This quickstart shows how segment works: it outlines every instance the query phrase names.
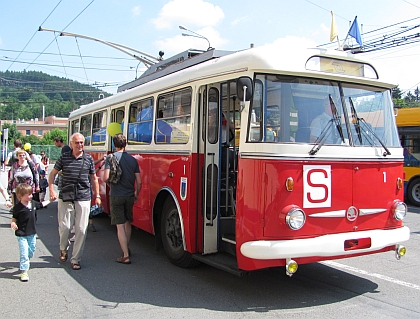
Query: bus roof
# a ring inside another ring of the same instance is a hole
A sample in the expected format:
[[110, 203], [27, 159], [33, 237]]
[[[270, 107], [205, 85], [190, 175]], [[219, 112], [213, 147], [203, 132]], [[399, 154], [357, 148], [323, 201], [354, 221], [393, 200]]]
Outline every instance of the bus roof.
[[416, 107], [418, 108], [402, 108], [397, 110], [396, 123], [398, 127], [409, 126], [420, 126], [420, 107]]
[[[77, 116], [88, 111], [100, 109], [105, 106], [124, 102], [144, 95], [162, 91], [181, 85], [190, 85], [195, 81], [230, 74], [236, 74], [237, 76], [248, 75], [252, 72], [269, 73], [320, 78], [327, 80], [335, 80], [352, 82], [391, 89], [396, 86], [383, 80], [376, 68], [366, 60], [357, 58], [349, 52], [315, 48], [311, 49], [293, 49], [272, 45], [238, 51], [224, 51], [212, 50], [190, 54], [191, 50], [179, 54], [174, 57], [160, 62], [144, 73], [140, 78], [120, 87], [117, 94], [81, 107], [77, 110], [71, 112], [70, 117]], [[363, 66], [369, 66], [373, 71], [376, 77], [367, 77], [363, 75], [363, 71], [358, 75], [352, 75], [358, 68], [363, 70]], [[347, 65], [349, 72], [330, 71], [335, 61], [341, 61], [343, 65]], [[315, 61], [309, 68], [308, 63], [311, 59]], [[318, 60], [327, 61], [326, 68], [322, 66], [323, 62]], [[163, 67], [155, 67], [160, 65]]]

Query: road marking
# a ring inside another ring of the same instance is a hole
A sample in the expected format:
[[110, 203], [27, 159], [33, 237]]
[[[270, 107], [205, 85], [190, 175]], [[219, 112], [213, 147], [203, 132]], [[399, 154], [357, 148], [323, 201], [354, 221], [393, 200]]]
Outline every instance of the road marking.
[[389, 277], [382, 275], [374, 273], [370, 273], [364, 270], [363, 270], [349, 266], [332, 261], [323, 261], [321, 263], [326, 265], [343, 269], [353, 272], [377, 278], [393, 283], [418, 290], [420, 290], [420, 286], [418, 285], [402, 281]]

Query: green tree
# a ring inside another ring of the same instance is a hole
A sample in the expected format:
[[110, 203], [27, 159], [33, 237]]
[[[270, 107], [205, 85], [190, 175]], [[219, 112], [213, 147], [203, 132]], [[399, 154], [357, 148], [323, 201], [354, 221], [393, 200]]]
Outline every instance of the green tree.
[[43, 145], [54, 145], [54, 138], [56, 137], [60, 137], [64, 140], [62, 141], [67, 141], [67, 130], [64, 130], [64, 131], [57, 128], [54, 129], [44, 134], [43, 138], [40, 140], [40, 144]]
[[28, 135], [30, 136], [25, 136], [21, 138], [22, 144], [30, 143], [32, 145], [39, 145], [41, 139], [34, 135]]
[[392, 89], [391, 88], [392, 98], [397, 99], [401, 99], [402, 97], [402, 92], [401, 90], [398, 86], [396, 87]]
[[9, 145], [13, 144], [13, 143], [16, 139], [20, 139], [22, 138], [22, 134], [17, 130], [17, 128], [16, 124], [5, 123], [3, 126], [3, 129], [7, 128], [8, 130], [8, 137]]

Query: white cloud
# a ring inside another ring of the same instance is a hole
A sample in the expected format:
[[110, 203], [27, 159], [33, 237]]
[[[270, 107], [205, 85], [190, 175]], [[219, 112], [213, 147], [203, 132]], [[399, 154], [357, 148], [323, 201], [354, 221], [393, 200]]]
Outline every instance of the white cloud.
[[[177, 35], [177, 36], [156, 41], [155, 46], [160, 50], [165, 51], [165, 58], [186, 50], [191, 48], [205, 50], [208, 48], [208, 44], [206, 40], [200, 38]], [[210, 27], [206, 27], [197, 31], [198, 34], [202, 35], [208, 39], [211, 46], [215, 48], [219, 48], [228, 41], [221, 37], [218, 31]]]
[[141, 12], [141, 8], [140, 6], [137, 6], [133, 7], [131, 11], [134, 16], [139, 16]]
[[265, 46], [284, 49], [285, 48], [293, 48], [293, 51], [297, 51], [301, 49], [313, 48], [317, 46], [317, 43], [313, 40], [307, 38], [292, 36], [285, 36], [287, 37], [277, 39], [271, 43], [270, 43], [263, 45]]
[[153, 21], [157, 29], [171, 28], [173, 23], [189, 26], [198, 26], [202, 27], [207, 26], [213, 26], [225, 17], [221, 8], [210, 3], [200, 0], [172, 0], [163, 6], [159, 14], [158, 18], [154, 19]]
[[244, 21], [248, 20], [249, 16], [242, 16], [244, 17], [240, 17], [236, 19], [231, 22], [231, 25], [236, 25], [243, 21]]

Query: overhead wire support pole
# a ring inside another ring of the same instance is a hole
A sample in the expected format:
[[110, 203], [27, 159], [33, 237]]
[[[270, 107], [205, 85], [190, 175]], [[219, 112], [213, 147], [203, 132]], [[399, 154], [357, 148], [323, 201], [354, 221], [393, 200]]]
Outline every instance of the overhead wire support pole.
[[[97, 41], [98, 42], [109, 46], [131, 56], [138, 60], [142, 62], [148, 67], [149, 67], [158, 62], [159, 62], [159, 59], [148, 54], [135, 49], [131, 48], [127, 46], [111, 42], [88, 36], [77, 34], [49, 29], [45, 29], [40, 26], [38, 30], [39, 31], [55, 32], [60, 33], [60, 36], [64, 36], [77, 37], [89, 40]], [[140, 56], [132, 53], [133, 52], [140, 54]]]

